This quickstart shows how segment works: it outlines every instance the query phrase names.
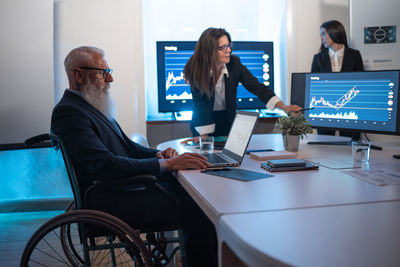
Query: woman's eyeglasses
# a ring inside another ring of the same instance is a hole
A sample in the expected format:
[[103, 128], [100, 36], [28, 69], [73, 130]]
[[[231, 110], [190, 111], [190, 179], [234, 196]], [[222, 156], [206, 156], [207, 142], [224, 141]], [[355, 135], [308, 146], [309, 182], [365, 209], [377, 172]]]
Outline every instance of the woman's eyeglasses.
[[222, 51], [226, 52], [228, 48], [232, 50], [233, 45], [231, 44], [233, 43], [228, 43], [230, 44], [220, 46], [217, 48], [221, 51]]

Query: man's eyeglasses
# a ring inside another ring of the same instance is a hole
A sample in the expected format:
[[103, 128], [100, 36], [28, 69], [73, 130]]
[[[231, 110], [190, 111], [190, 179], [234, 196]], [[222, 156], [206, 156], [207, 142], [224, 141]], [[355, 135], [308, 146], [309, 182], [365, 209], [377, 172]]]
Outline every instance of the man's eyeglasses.
[[228, 43], [230, 44], [220, 46], [217, 48], [221, 51], [222, 51], [226, 52], [228, 48], [232, 50], [233, 46], [232, 43]]
[[105, 69], [101, 68], [89, 67], [80, 67], [78, 68], [89, 70], [96, 70], [103, 71], [103, 77], [104, 77], [108, 74], [110, 74], [111, 75], [113, 71], [114, 70], [109, 68]]

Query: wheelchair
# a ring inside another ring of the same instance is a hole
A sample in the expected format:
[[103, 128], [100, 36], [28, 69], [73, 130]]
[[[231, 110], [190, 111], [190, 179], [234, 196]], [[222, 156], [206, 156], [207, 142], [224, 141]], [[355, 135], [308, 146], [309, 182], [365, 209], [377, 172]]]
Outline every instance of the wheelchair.
[[[172, 195], [161, 187], [154, 176], [145, 175], [124, 179], [110, 184], [96, 181], [85, 193], [82, 197], [74, 171], [60, 137], [53, 134], [43, 134], [27, 139], [24, 146], [31, 147], [46, 142], [59, 151], [61, 157], [64, 161], [74, 196], [74, 201], [67, 207], [66, 212], [51, 219], [41, 226], [32, 236], [26, 245], [22, 255], [20, 263], [20, 267], [31, 266], [140, 266], [166, 266], [179, 250], [182, 266], [186, 267], [186, 258], [183, 234], [180, 225], [180, 219], [178, 213], [179, 203]], [[148, 189], [163, 196], [174, 207], [172, 211], [175, 221], [162, 225], [153, 224], [149, 227], [143, 227], [134, 231], [127, 223], [98, 207], [93, 208], [87, 205], [86, 196], [105, 188], [135, 185], [138, 192], [145, 193]], [[179, 233], [177, 237], [166, 237], [164, 231], [175, 231]], [[167, 246], [171, 243], [179, 244], [171, 252], [167, 253]], [[146, 237], [142, 241], [141, 235]]]

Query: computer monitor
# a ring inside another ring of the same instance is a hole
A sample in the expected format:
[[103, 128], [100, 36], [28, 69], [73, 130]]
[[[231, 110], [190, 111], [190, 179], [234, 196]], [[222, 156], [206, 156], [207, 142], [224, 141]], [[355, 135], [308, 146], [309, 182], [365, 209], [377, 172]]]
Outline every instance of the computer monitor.
[[313, 108], [303, 113], [313, 127], [317, 128], [337, 130], [349, 130], [355, 132], [366, 132], [397, 135], [400, 131], [399, 96], [399, 90], [400, 70], [388, 70], [384, 71], [348, 72], [316, 73], [292, 73], [292, 99], [291, 103], [299, 105], [305, 108]]
[[[189, 84], [185, 83], [183, 75], [183, 69], [189, 59], [194, 52], [196, 44], [196, 41], [157, 41], [157, 62], [158, 84], [158, 100], [159, 112], [168, 112], [191, 111], [193, 105], [191, 92]], [[273, 42], [233, 42], [233, 51], [232, 53], [240, 57], [241, 61], [260, 82], [268, 85], [272, 91], [274, 86]], [[265, 108], [265, 104], [254, 95], [246, 90], [240, 83], [237, 92], [237, 105], [238, 109], [261, 109]]]

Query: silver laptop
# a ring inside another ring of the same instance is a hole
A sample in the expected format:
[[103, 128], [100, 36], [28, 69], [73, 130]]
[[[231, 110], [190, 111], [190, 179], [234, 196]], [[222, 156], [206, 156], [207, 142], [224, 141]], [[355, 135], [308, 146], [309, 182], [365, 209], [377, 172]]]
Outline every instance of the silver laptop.
[[233, 124], [231, 128], [226, 142], [222, 152], [217, 153], [213, 153], [203, 154], [208, 160], [210, 164], [209, 168], [221, 167], [228, 166], [240, 166], [245, 154], [248, 145], [251, 138], [254, 127], [259, 116], [258, 112], [241, 111], [237, 111]]

